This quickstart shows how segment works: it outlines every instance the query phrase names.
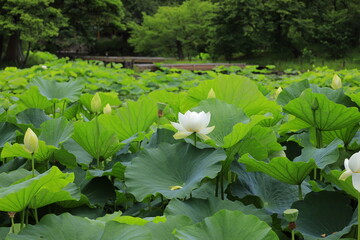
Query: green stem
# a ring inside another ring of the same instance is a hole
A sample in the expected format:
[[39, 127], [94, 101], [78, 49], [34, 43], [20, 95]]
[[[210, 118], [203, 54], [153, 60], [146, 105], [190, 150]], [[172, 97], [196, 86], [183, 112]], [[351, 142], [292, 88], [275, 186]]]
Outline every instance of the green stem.
[[291, 232], [291, 239], [294, 240], [295, 240], [295, 231], [293, 229]]
[[97, 164], [97, 168], [100, 169], [100, 161], [99, 150], [100, 152], [99, 147], [99, 143], [98, 141], [100, 137], [100, 129], [98, 121], [98, 116], [96, 113], [95, 117], [96, 127], [96, 138], [95, 142], [96, 146], [96, 156]]
[[25, 208], [21, 213], [21, 220], [20, 229], [23, 229], [25, 220]]
[[215, 197], [218, 197], [218, 192], [219, 180], [219, 176], [217, 176], [216, 179], [216, 184], [215, 193]]
[[302, 192], [302, 188], [300, 183], [298, 186], [299, 198], [299, 200], [303, 200]]
[[53, 107], [54, 109], [53, 114], [53, 118], [57, 117], [56, 116], [56, 104], [54, 101]]
[[194, 144], [195, 148], [197, 144], [197, 137], [195, 132], [194, 134]]
[[322, 148], [322, 133], [320, 129], [316, 128], [316, 148]]
[[360, 240], [360, 192], [358, 192], [358, 240]]
[[220, 178], [221, 186], [220, 184], [221, 188], [221, 199], [224, 200], [224, 178], [223, 173], [220, 174]]
[[15, 228], [14, 217], [11, 217], [11, 221], [12, 227], [11, 225], [12, 233], [15, 233]]
[[313, 175], [315, 181], [317, 178], [317, 169], [318, 168], [314, 167], [314, 171], [313, 172], [314, 174]]
[[34, 153], [31, 154], [32, 169], [32, 178], [36, 177], [35, 176], [35, 164]]
[[38, 214], [36, 206], [34, 209], [34, 216], [36, 224], [39, 222], [38, 218]]

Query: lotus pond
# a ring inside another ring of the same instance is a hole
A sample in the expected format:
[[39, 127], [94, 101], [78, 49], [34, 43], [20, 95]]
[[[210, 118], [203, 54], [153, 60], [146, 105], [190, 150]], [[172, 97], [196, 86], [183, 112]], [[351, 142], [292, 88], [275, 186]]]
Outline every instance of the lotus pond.
[[360, 119], [360, 72], [356, 70], [335, 71], [327, 68], [319, 68], [314, 71], [302, 73], [290, 70], [283, 75], [271, 74], [271, 67], [259, 71], [254, 65], [244, 69], [224, 68], [206, 72], [194, 72], [166, 69], [156, 72], [135, 72], [115, 64], [112, 68], [83, 61], [68, 62], [65, 58], [50, 63], [25, 69], [8, 68], [0, 72], [0, 239], [94, 240], [177, 239], [215, 240], [308, 239], [356, 239], [358, 235], [358, 174], [360, 143], [359, 123]]

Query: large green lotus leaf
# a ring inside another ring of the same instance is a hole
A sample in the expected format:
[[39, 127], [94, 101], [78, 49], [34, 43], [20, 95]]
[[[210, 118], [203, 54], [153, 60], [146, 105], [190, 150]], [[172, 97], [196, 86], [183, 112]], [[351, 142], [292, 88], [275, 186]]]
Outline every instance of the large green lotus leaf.
[[[12, 157], [23, 157], [31, 160], [31, 156], [30, 152], [28, 152], [23, 144], [20, 144], [16, 143], [12, 145], [10, 143], [6, 143], [1, 153], [1, 157], [3, 158]], [[57, 148], [55, 146], [47, 145], [46, 145], [44, 141], [39, 140], [39, 146], [38, 151], [34, 154], [34, 158], [38, 161], [44, 161], [48, 159]]]
[[104, 230], [104, 234], [102, 235], [101, 240], [147, 240], [152, 239], [151, 234], [149, 229], [145, 227], [137, 225], [128, 225], [123, 223], [119, 223], [115, 221], [111, 221], [107, 222]]
[[316, 85], [312, 84], [310, 84], [310, 86], [312, 90], [312, 92], [317, 93], [323, 94], [323, 95], [327, 96], [328, 99], [336, 103], [344, 105], [348, 107], [355, 107], [356, 105], [355, 103], [351, 101], [351, 98], [344, 94], [344, 92], [343, 88], [338, 89], [334, 89], [326, 87], [320, 87]]
[[[77, 167], [78, 166], [76, 161], [76, 157], [72, 154], [70, 153], [66, 150], [62, 148], [63, 149], [55, 150], [54, 152], [53, 159], [58, 162], [65, 166], [67, 168], [73, 169]], [[92, 160], [92, 157], [91, 158]]]
[[6, 187], [11, 185], [19, 180], [31, 175], [31, 172], [25, 169], [21, 168], [10, 172], [5, 172], [0, 174], [0, 188]]
[[120, 162], [116, 162], [111, 168], [108, 168], [104, 170], [97, 169], [89, 170], [87, 172], [87, 179], [90, 179], [96, 177], [107, 176], [111, 176], [115, 177], [119, 179], [124, 179], [124, 175], [126, 167]]
[[119, 142], [114, 131], [111, 131], [106, 128], [99, 122], [99, 126], [95, 120], [88, 122], [76, 122], [74, 125], [74, 132], [72, 138], [91, 155], [95, 158], [101, 157], [101, 158], [105, 159], [111, 156], [117, 152], [122, 146]]
[[239, 211], [222, 210], [210, 217], [205, 218], [204, 222], [198, 223], [194, 225], [187, 226], [177, 229], [176, 228], [175, 236], [181, 239], [188, 240], [220, 240], [218, 239], [227, 240], [241, 239], [272, 240], [279, 239], [274, 231], [273, 232], [270, 226], [253, 215], [247, 215]]
[[343, 147], [343, 141], [339, 139], [336, 139], [325, 148], [323, 148], [319, 149], [312, 146], [307, 146], [302, 149], [302, 151], [301, 155], [295, 158], [293, 162], [308, 162], [310, 158], [311, 159], [315, 160], [316, 164], [318, 168], [323, 169], [327, 166], [337, 161], [339, 157], [339, 147]]
[[26, 126], [22, 127], [21, 125], [19, 126], [23, 128], [26, 130], [27, 127], [32, 125], [33, 126], [36, 128], [40, 128], [40, 125], [44, 122], [51, 119], [51, 118], [46, 115], [43, 110], [34, 108], [29, 108], [19, 113], [16, 117], [18, 124], [21, 124]]
[[268, 163], [263, 161], [259, 161], [252, 158], [248, 154], [242, 156], [238, 161], [247, 165], [247, 170], [252, 172], [259, 171], [267, 174], [283, 182], [290, 184], [298, 185], [302, 183], [303, 181], [314, 168], [316, 166], [315, 162], [312, 158], [307, 162], [293, 162], [285, 157], [278, 157], [274, 158]]
[[180, 112], [181, 102], [185, 95], [183, 94], [176, 93], [165, 91], [167, 90], [157, 90], [150, 93], [149, 93], [148, 97], [155, 100], [156, 102], [160, 103], [164, 103], [169, 104], [174, 113]]
[[268, 158], [269, 153], [281, 151], [283, 147], [277, 142], [277, 138], [275, 133], [272, 129], [259, 126], [254, 126], [249, 132], [244, 139], [232, 147], [230, 150], [232, 154], [238, 153], [239, 157], [247, 153], [248, 153], [256, 159], [264, 160]]
[[[126, 168], [125, 175], [127, 190], [135, 196], [137, 200], [141, 201], [149, 195], [154, 195], [158, 193], [169, 199], [176, 198], [183, 198], [189, 195], [195, 188], [199, 187], [201, 181], [205, 178], [214, 178], [221, 169], [221, 161], [225, 160], [226, 156], [224, 151], [220, 149], [198, 149], [189, 144], [181, 143], [172, 145], [167, 143], [163, 143], [156, 148], [152, 148], [146, 149], [133, 159], [131, 164]], [[170, 190], [175, 186], [180, 186], [175, 190]]]
[[65, 99], [70, 101], [73, 102], [78, 100], [82, 92], [83, 86], [84, 88], [82, 81], [76, 80], [77, 81], [62, 82], [58, 82], [39, 78], [32, 82], [32, 85], [38, 86], [38, 88], [41, 94], [46, 97], [50, 100], [61, 100]]
[[[121, 101], [120, 101], [117, 93], [113, 92], [98, 92], [101, 100], [102, 108], [103, 108], [108, 104], [110, 104], [112, 106], [119, 106], [121, 103]], [[80, 100], [81, 104], [83, 104], [90, 112], [91, 110], [91, 101], [94, 96], [88, 93], [81, 95]]]
[[243, 76], [233, 75], [218, 75], [216, 79], [202, 82], [196, 87], [190, 89], [187, 97], [183, 101], [181, 107], [181, 111], [184, 112], [198, 105], [199, 102], [206, 99], [211, 88], [214, 90], [217, 99], [222, 100], [230, 104], [233, 104], [242, 108], [249, 117], [255, 114], [263, 114], [269, 112], [277, 112], [281, 107], [274, 102], [267, 99], [258, 89], [255, 83]]
[[64, 150], [65, 149], [76, 158], [76, 162], [79, 164], [88, 166], [93, 160], [93, 157], [81, 146], [75, 141], [72, 138], [63, 143]]
[[65, 117], [59, 117], [61, 118], [52, 119], [42, 123], [41, 126], [41, 133], [39, 137], [39, 139], [45, 141], [47, 144], [59, 147], [59, 144], [64, 142], [70, 138], [74, 129], [73, 124], [68, 122]]
[[[306, 129], [311, 127], [312, 126], [308, 123], [298, 118], [293, 118], [295, 119], [292, 119], [287, 122], [286, 122], [280, 126], [279, 130], [279, 134], [281, 134], [282, 135], [287, 133], [288, 132], [296, 132], [302, 129]], [[291, 117], [293, 117], [292, 115]]]
[[353, 94], [349, 94], [348, 96], [350, 97], [353, 102], [355, 102], [360, 108], [360, 92]]
[[[229, 186], [232, 194], [242, 199], [251, 196], [256, 196], [260, 198], [264, 209], [271, 214], [275, 213], [282, 214], [284, 210], [289, 209], [292, 203], [299, 199], [297, 186], [287, 184], [279, 181], [261, 172], [247, 172], [244, 165], [233, 161], [233, 164], [231, 170], [237, 174], [237, 180]], [[304, 194], [306, 193], [306, 189], [303, 187]]]
[[207, 217], [209, 217], [213, 215], [217, 212], [223, 209], [234, 210], [240, 211], [246, 214], [250, 215], [254, 215], [258, 217], [263, 221], [271, 224], [272, 220], [271, 218], [264, 210], [255, 208], [255, 206], [251, 205], [245, 206], [242, 202], [238, 201], [234, 202], [229, 200], [221, 200], [220, 198], [213, 197], [206, 199], [198, 199], [194, 198], [184, 201], [177, 199], [172, 199], [166, 208], [164, 213], [166, 216], [171, 215], [169, 216], [184, 215], [190, 217], [195, 224], [202, 221]]
[[356, 224], [352, 220], [353, 211], [350, 205], [350, 198], [339, 192], [332, 192], [323, 191], [319, 192], [312, 192], [306, 195], [304, 200], [295, 202], [291, 207], [300, 210], [296, 224], [297, 226], [296, 230], [302, 233], [302, 234], [306, 240], [331, 239], [339, 239], [343, 235], [350, 232], [352, 225]]
[[81, 195], [79, 187], [76, 186], [76, 184], [72, 183], [74, 180], [74, 175], [68, 175], [68, 178], [60, 179], [56, 181], [51, 181], [42, 188], [31, 201], [29, 205], [30, 208], [39, 208], [56, 202], [70, 200], [76, 200], [76, 201], [80, 200]]
[[253, 116], [249, 119], [243, 111], [242, 109], [236, 106], [217, 99], [208, 99], [200, 102], [199, 106], [198, 106], [191, 110], [198, 112], [202, 111], [211, 113], [211, 117], [210, 121], [209, 126], [215, 126], [215, 128], [208, 136], [214, 141], [216, 146], [221, 146], [225, 148], [229, 147], [235, 144], [243, 138], [251, 129], [251, 128], [262, 120], [267, 117], [259, 115]]
[[[337, 130], [331, 131], [324, 131], [322, 132], [322, 136], [323, 144], [329, 144], [337, 138], [342, 140], [346, 146], [347, 145], [352, 141], [352, 140], [358, 131], [360, 126], [359, 126], [357, 122], [356, 124], [348, 127]], [[314, 132], [313, 136], [316, 136]]]
[[[299, 118], [312, 126], [317, 128], [323, 131], [328, 131], [340, 129], [359, 122], [360, 120], [360, 113], [356, 107], [348, 108], [340, 104], [337, 104], [328, 99], [325, 95], [320, 94], [311, 92], [311, 89], [309, 89], [304, 91], [300, 97], [289, 102], [284, 108], [285, 111]], [[317, 105], [318, 109], [314, 112], [311, 108]]]
[[[157, 105], [155, 101], [151, 99], [147, 98], [142, 98], [136, 102], [130, 101], [127, 102], [127, 106], [119, 109], [115, 115], [104, 114], [99, 117], [99, 121], [103, 126], [112, 131], [116, 133], [120, 141], [125, 140], [135, 135], [135, 134], [147, 131], [148, 129], [153, 123], [157, 118]], [[138, 139], [139, 141], [143, 139]]]
[[353, 186], [352, 181], [352, 177], [349, 177], [345, 180], [340, 180], [339, 178], [342, 173], [341, 171], [337, 170], [332, 170], [328, 172], [325, 171], [321, 173], [327, 181], [330, 182], [342, 190], [343, 190], [347, 193], [352, 196], [356, 199], [358, 198], [358, 192]]
[[52, 104], [45, 96], [41, 95], [37, 87], [34, 86], [32, 87], [23, 93], [19, 96], [19, 99], [23, 105], [24, 105], [28, 108], [46, 109], [47, 108], [51, 106]]
[[58, 216], [51, 214], [44, 216], [38, 224], [34, 225], [29, 225], [21, 231], [18, 235], [12, 234], [8, 234], [7, 240], [36, 240], [40, 239], [53, 240], [69, 240], [73, 239], [80, 240], [98, 240], [102, 239], [105, 223], [101, 221], [91, 220], [90, 219], [76, 216], [72, 216], [70, 213], [65, 213]]
[[18, 128], [13, 124], [6, 122], [0, 122], [0, 148], [4, 146], [5, 144], [5, 143], [14, 141], [16, 137], [16, 130], [18, 130]]
[[175, 229], [175, 228], [179, 228], [193, 224], [193, 222], [189, 218], [185, 216], [178, 215], [176, 216], [167, 216], [166, 218], [166, 222], [161, 222], [157, 223], [151, 222], [145, 225], [151, 232], [151, 239], [156, 240], [175, 240], [179, 239], [175, 237], [172, 233]]
[[290, 102], [290, 101], [299, 97], [304, 90], [310, 88], [310, 84], [309, 84], [308, 80], [302, 80], [304, 81], [296, 82], [294, 83], [289, 86], [281, 91], [276, 100], [277, 102], [283, 106], [284, 106]]
[[0, 211], [6, 211], [19, 212], [23, 210], [34, 198], [40, 192], [42, 188], [45, 188], [47, 184], [51, 184], [55, 182], [63, 181], [63, 179], [67, 179], [69, 174], [63, 173], [56, 167], [52, 167], [52, 168], [44, 173], [20, 183], [16, 184], [6, 187], [0, 189]]

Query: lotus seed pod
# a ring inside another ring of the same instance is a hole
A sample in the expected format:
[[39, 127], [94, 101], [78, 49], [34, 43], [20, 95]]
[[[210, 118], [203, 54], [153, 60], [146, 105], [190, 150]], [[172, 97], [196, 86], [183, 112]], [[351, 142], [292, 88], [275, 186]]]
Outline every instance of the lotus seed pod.
[[27, 151], [29, 151], [31, 153], [35, 153], [38, 149], [38, 138], [36, 134], [29, 128], [28, 128], [25, 134], [24, 139], [24, 145]]
[[207, 97], [208, 99], [212, 98], [216, 98], [215, 92], [214, 91], [212, 87], [209, 92]]
[[102, 110], [102, 106], [101, 99], [98, 93], [96, 93], [92, 99], [91, 102], [91, 111], [95, 113], [100, 113]]
[[112, 110], [111, 106], [109, 105], [111, 104], [106, 104], [106, 105], [103, 110], [103, 113], [106, 114], [111, 114]]
[[288, 209], [284, 211], [283, 214], [285, 218], [288, 222], [296, 222], [296, 219], [297, 221], [299, 211], [296, 209]]

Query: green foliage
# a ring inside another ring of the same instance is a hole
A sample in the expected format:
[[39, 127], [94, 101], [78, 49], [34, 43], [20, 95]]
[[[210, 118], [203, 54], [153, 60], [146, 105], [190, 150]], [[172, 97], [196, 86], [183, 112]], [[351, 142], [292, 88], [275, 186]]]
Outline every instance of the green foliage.
[[213, 15], [214, 5], [207, 1], [194, 0], [190, 0], [184, 2], [181, 6], [173, 7], [160, 7], [154, 16], [144, 15], [144, 20], [142, 24], [132, 23], [130, 24], [132, 37], [129, 40], [130, 44], [134, 46], [136, 52], [141, 52], [146, 54], [159, 55], [169, 55], [171, 56], [176, 55], [180, 60], [187, 56], [195, 56], [205, 51], [210, 34], [208, 30], [210, 24], [210, 20]]

